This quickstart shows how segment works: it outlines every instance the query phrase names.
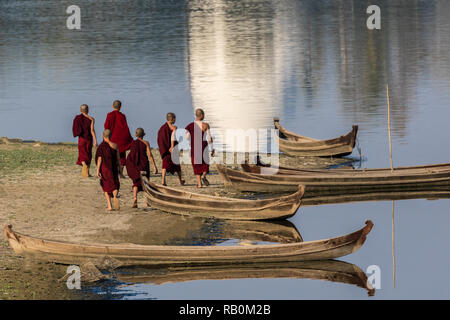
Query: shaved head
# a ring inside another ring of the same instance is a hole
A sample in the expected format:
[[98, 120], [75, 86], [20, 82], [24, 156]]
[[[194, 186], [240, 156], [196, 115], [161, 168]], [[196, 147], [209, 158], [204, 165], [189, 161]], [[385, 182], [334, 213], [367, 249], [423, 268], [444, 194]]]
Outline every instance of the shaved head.
[[110, 139], [111, 137], [111, 130], [109, 129], [105, 129], [103, 132], [103, 137], [106, 139]]
[[195, 110], [195, 114], [197, 118], [197, 119], [202, 120], [204, 119], [204, 111], [202, 109], [198, 108]]
[[141, 138], [143, 138], [145, 135], [144, 129], [142, 128], [137, 128], [135, 133], [136, 137]]
[[176, 115], [174, 113], [170, 112], [168, 113], [167, 113], [166, 117], [167, 121], [171, 121], [176, 119]]
[[117, 110], [120, 110], [121, 106], [122, 105], [120, 100], [115, 100], [113, 103], [113, 108]]
[[87, 114], [89, 112], [89, 108], [87, 104], [82, 104], [80, 108], [80, 112], [83, 113]]

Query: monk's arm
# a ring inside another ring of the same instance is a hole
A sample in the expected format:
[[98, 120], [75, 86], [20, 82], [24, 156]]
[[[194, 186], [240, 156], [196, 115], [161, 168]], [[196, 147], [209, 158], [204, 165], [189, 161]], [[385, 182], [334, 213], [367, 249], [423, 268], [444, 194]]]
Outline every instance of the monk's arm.
[[119, 150], [117, 145], [115, 145], [115, 147], [117, 159], [118, 162], [117, 163], [120, 177], [123, 178], [124, 178], [123, 171], [123, 166], [121, 165], [120, 156]]
[[210, 146], [212, 156], [214, 156], [215, 150], [214, 151], [213, 141], [210, 131], [210, 127], [208, 123], [206, 132], [207, 136], [208, 142]]
[[98, 157], [97, 164], [97, 174], [98, 178], [102, 179], [100, 178], [102, 178], [100, 171], [102, 161], [102, 157]]
[[178, 128], [174, 126], [174, 128], [171, 135], [171, 145], [169, 151], [170, 152], [172, 152], [175, 145], [175, 141], [176, 141], [175, 137], [175, 133], [177, 129]]
[[152, 163], [154, 171], [154, 174], [157, 174], [158, 172], [158, 170], [153, 156], [152, 153], [150, 146], [150, 145], [147, 141], [146, 146], [147, 144], [147, 153], [149, 158]]
[[210, 130], [209, 125], [206, 131], [207, 135], [208, 142], [211, 146], [213, 144], [213, 140], [211, 134], [210, 135]]
[[95, 122], [94, 118], [92, 118], [91, 125], [91, 133], [93, 138], [94, 146], [97, 147], [98, 145], [96, 136], [95, 127]]

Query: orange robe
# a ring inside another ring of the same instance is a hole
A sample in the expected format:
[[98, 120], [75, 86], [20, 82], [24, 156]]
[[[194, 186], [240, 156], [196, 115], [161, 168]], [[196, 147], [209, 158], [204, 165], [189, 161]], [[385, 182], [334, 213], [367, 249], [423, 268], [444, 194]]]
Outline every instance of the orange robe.
[[102, 177], [100, 181], [103, 191], [111, 195], [114, 190], [119, 190], [120, 188], [119, 174], [117, 154], [117, 150], [111, 148], [107, 142], [103, 141], [97, 149], [95, 160], [97, 164], [100, 156], [102, 160], [100, 171]]
[[73, 123], [73, 136], [78, 138], [78, 159], [76, 163], [78, 165], [82, 165], [82, 162], [84, 162], [88, 165], [90, 165], [92, 158], [93, 137], [91, 131], [91, 126], [92, 120], [82, 114], [75, 116]]
[[104, 128], [111, 130], [112, 135], [110, 140], [118, 145], [120, 156], [121, 164], [123, 167], [126, 163], [125, 155], [126, 151], [130, 149], [130, 146], [133, 141], [127, 122], [126, 117], [124, 114], [117, 110], [108, 113], [105, 123]]
[[209, 171], [209, 154], [204, 152], [208, 146], [208, 142], [204, 138], [205, 132], [196, 124], [192, 121], [185, 129], [190, 133], [191, 151], [191, 161], [193, 169], [195, 175], [200, 175], [205, 172], [208, 173]]
[[137, 139], [132, 142], [130, 147], [130, 151], [127, 157], [126, 162], [126, 167], [128, 175], [133, 181], [133, 187], [138, 187], [138, 191], [142, 191], [142, 186], [140, 174], [141, 171], [146, 171], [147, 178], [151, 177], [150, 176], [150, 172], [149, 161], [147, 153], [147, 148], [146, 144], [141, 141]]
[[[171, 154], [170, 150], [171, 144], [172, 131], [167, 123], [166, 123], [161, 126], [158, 132], [157, 143], [158, 141], [158, 146], [162, 161], [162, 168], [173, 175], [176, 172], [180, 172], [182, 167], [178, 164], [175, 164], [172, 160]], [[174, 146], [179, 142], [174, 141]]]

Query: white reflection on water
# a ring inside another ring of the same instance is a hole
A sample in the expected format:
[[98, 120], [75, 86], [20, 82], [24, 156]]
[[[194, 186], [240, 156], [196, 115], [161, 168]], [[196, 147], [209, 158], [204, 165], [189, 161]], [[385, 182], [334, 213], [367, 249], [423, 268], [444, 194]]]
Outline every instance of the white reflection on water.
[[[271, 125], [273, 115], [281, 112], [281, 105], [277, 103], [279, 94], [277, 82], [276, 64], [274, 64], [273, 39], [265, 34], [272, 29], [270, 20], [258, 17], [240, 20], [236, 23], [229, 20], [226, 11], [234, 6], [226, 1], [189, 1], [189, 69], [191, 93], [194, 107], [200, 107], [205, 110], [209, 121], [213, 124], [216, 131], [224, 131], [228, 129], [253, 129], [266, 128]], [[229, 147], [231, 151], [240, 151], [234, 143]], [[226, 142], [216, 139], [219, 145]]]

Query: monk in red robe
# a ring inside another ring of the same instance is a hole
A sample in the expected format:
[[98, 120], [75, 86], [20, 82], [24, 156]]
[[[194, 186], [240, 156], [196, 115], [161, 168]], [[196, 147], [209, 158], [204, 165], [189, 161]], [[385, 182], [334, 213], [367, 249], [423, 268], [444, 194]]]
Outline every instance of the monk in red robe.
[[130, 151], [127, 157], [126, 162], [126, 167], [128, 175], [133, 181], [133, 190], [134, 198], [132, 208], [137, 208], [137, 195], [139, 191], [142, 191], [141, 172], [144, 171], [147, 178], [150, 178], [149, 158], [152, 163], [155, 176], [158, 172], [155, 161], [152, 154], [149, 142], [143, 139], [145, 133], [142, 128], [137, 128], [135, 135], [137, 139], [133, 141], [130, 147]]
[[211, 146], [211, 156], [214, 156], [214, 150], [212, 146], [213, 142], [210, 133], [210, 127], [208, 123], [204, 122], [204, 111], [201, 109], [196, 109], [195, 113], [196, 117], [196, 120], [188, 125], [185, 129], [187, 130], [186, 139], [190, 139], [191, 149], [191, 161], [194, 173], [197, 179], [197, 187], [202, 188], [202, 181], [207, 187], [210, 183], [206, 178], [207, 173], [209, 173], [209, 153], [204, 151], [208, 146], [208, 141]]
[[88, 105], [84, 104], [80, 107], [81, 114], [77, 115], [74, 119], [73, 124], [73, 136], [78, 138], [78, 159], [76, 164], [82, 166], [82, 177], [90, 177], [89, 171], [90, 165], [92, 158], [92, 149], [93, 145], [97, 148], [97, 140], [95, 130], [94, 128], [95, 120], [94, 118], [88, 115], [89, 111]]
[[120, 112], [121, 108], [121, 101], [117, 100], [113, 104], [114, 111], [109, 113], [108, 112], [104, 127], [104, 128], [111, 130], [112, 135], [110, 140], [114, 143], [118, 145], [120, 156], [120, 163], [122, 167], [126, 165], [126, 151], [128, 151], [133, 140], [127, 123], [126, 116]]
[[169, 112], [166, 116], [167, 122], [161, 126], [159, 130], [157, 139], [159, 150], [161, 156], [162, 162], [162, 184], [166, 186], [166, 173], [168, 172], [172, 174], [177, 173], [179, 180], [180, 185], [184, 185], [184, 180], [182, 180], [182, 174], [180, 165], [173, 162], [172, 158], [172, 154], [176, 156], [175, 152], [179, 152], [175, 148], [178, 143], [175, 139], [175, 133], [178, 128], [174, 125], [176, 120], [176, 114]]
[[96, 153], [97, 175], [99, 177], [101, 185], [107, 201], [107, 210], [112, 212], [111, 196], [113, 199], [115, 211], [120, 209], [119, 201], [117, 197], [120, 187], [119, 174], [123, 177], [120, 170], [120, 159], [117, 145], [110, 140], [111, 136], [111, 132], [109, 129], [105, 129], [103, 133], [103, 141], [99, 146]]

